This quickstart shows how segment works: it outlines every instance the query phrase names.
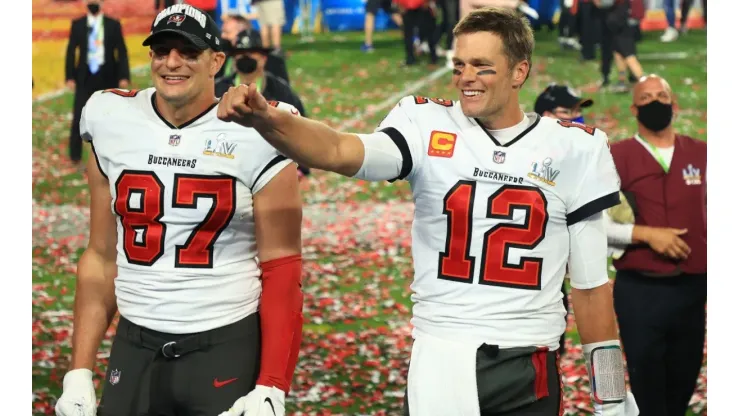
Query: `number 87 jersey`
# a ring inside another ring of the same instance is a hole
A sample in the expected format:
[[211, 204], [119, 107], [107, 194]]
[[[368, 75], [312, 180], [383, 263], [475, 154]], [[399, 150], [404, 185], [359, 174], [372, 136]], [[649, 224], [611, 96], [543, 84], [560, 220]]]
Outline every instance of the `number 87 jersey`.
[[[579, 225], [608, 207], [618, 204], [619, 179], [603, 132], [586, 126], [527, 114], [519, 125], [521, 132], [504, 143], [474, 119], [466, 117], [457, 102], [406, 96], [376, 129], [387, 133], [399, 148], [403, 159], [400, 178], [408, 180], [413, 192], [415, 211], [412, 229], [412, 251], [415, 275], [411, 289], [414, 302], [412, 324], [416, 330], [447, 338], [477, 340], [506, 348], [536, 345], [556, 349], [565, 325], [561, 288], [568, 263], [578, 258], [578, 265], [570, 265], [571, 285], [582, 289], [598, 286], [608, 282], [605, 256], [594, 258], [583, 251], [595, 248], [572, 246], [571, 234], [577, 231]], [[594, 243], [606, 252], [606, 239], [604, 235]]]
[[118, 275], [114, 283], [120, 314], [140, 326], [166, 333], [191, 333], [205, 331], [238, 321], [257, 310], [261, 292], [260, 271], [258, 263], [252, 197], [291, 162], [265, 142], [255, 130], [217, 119], [215, 106], [178, 128], [167, 122], [156, 109], [154, 88], [140, 91], [108, 90], [95, 93], [85, 106], [81, 120], [81, 134], [91, 145], [99, 169], [108, 179], [112, 199], [111, 208], [117, 219], [117, 254]]

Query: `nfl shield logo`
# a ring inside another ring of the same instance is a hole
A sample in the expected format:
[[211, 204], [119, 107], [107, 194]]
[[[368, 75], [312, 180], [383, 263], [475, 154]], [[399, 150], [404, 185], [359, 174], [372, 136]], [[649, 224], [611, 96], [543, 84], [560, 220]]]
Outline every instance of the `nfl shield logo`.
[[121, 373], [118, 369], [111, 371], [110, 378], [109, 380], [111, 385], [116, 385], [120, 380]]
[[174, 146], [178, 146], [180, 143], [181, 136], [179, 135], [171, 135], [169, 138], [169, 145]]
[[499, 164], [504, 163], [506, 154], [502, 151], [494, 151], [493, 156], [493, 160], [494, 162]]

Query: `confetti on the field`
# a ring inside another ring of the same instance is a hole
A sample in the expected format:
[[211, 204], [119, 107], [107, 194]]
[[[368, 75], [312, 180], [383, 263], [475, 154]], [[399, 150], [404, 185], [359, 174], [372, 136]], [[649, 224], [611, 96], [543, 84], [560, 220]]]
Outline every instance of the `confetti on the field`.
[[[408, 202], [391, 204], [369, 201], [365, 203], [320, 203], [307, 206], [304, 215], [305, 257], [305, 336], [292, 393], [296, 414], [321, 415], [325, 407], [346, 408], [349, 414], [379, 414], [380, 408], [394, 415], [401, 408], [411, 342], [409, 322], [410, 309], [398, 299], [408, 298], [412, 272], [410, 256], [410, 228], [414, 206]], [[68, 363], [72, 316], [68, 308], [72, 300], [71, 281], [75, 263], [87, 236], [78, 232], [87, 229], [87, 213], [83, 207], [61, 206], [44, 209], [34, 205], [34, 222], [40, 231], [53, 238], [38, 240], [34, 249], [35, 273], [60, 273], [59, 282], [34, 285], [34, 375], [49, 377], [50, 381], [59, 383]], [[581, 346], [568, 339], [562, 363], [567, 415], [583, 414], [591, 409], [586, 369], [583, 364]], [[705, 408], [706, 374], [705, 368], [699, 381], [700, 387], [692, 402], [697, 413]], [[44, 402], [49, 410], [54, 397], [49, 391], [34, 391], [34, 406], [39, 408]], [[102, 349], [98, 375], [103, 374], [112, 331]], [[317, 174], [311, 180], [317, 182], [334, 180], [327, 174]], [[320, 189], [322, 184], [318, 183], [307, 187]], [[66, 243], [55, 242], [55, 237], [61, 237]], [[575, 326], [571, 314], [569, 329]], [[383, 198], [382, 193], [372, 198]]]
[[[336, 175], [315, 171], [300, 183], [304, 202], [304, 255], [305, 327], [300, 358], [288, 404], [288, 414], [299, 416], [318, 415], [399, 415], [401, 409], [411, 347], [409, 288], [413, 274], [410, 251], [410, 229], [414, 211], [409, 185], [401, 180], [391, 184], [342, 179]], [[54, 403], [61, 392], [61, 379], [69, 366], [76, 264], [87, 242], [88, 221], [86, 175], [67, 161], [67, 140], [71, 118], [70, 96], [62, 96], [33, 107], [33, 231], [32, 344], [33, 376], [32, 409], [34, 415], [52, 415]], [[387, 112], [374, 106], [429, 73], [424, 67], [395, 71], [403, 53], [381, 49], [398, 41], [393, 36], [378, 32], [378, 51], [374, 57], [359, 53], [360, 35], [337, 35], [330, 46], [350, 55], [350, 61], [340, 53], [316, 52], [317, 44], [290, 49], [291, 80], [299, 89], [310, 116], [336, 127], [360, 114], [369, 113], [350, 128], [357, 132], [369, 132]], [[568, 338], [561, 362], [565, 392], [565, 415], [585, 415], [592, 411], [588, 381], [580, 344]], [[626, 111], [609, 104], [594, 115], [595, 121], [612, 136], [623, 136], [633, 128], [633, 122], [625, 118]], [[538, 62], [522, 93], [530, 99], [548, 83], [563, 77], [551, 71], [560, 56], [545, 64]], [[690, 406], [695, 414], [706, 415], [706, 369], [704, 365]], [[115, 325], [108, 332], [98, 355], [95, 383], [100, 384], [110, 352]], [[682, 113], [680, 128], [705, 132], [706, 111]], [[430, 96], [453, 97], [454, 92], [442, 78], [419, 93]], [[706, 84], [705, 77], [692, 76], [692, 87]], [[376, 74], [395, 73], [392, 83]], [[576, 327], [571, 315], [567, 331], [573, 334]], [[683, 107], [702, 109], [702, 105], [691, 103]], [[594, 80], [584, 78], [581, 87]], [[147, 82], [142, 76], [133, 82]]]

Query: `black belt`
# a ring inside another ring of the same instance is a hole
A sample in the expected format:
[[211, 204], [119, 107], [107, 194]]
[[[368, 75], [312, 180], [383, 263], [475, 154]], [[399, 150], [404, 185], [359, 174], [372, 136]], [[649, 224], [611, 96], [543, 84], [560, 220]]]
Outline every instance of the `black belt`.
[[175, 359], [192, 352], [203, 350], [213, 346], [234, 340], [252, 337], [257, 335], [259, 327], [258, 313], [254, 313], [241, 320], [231, 324], [211, 330], [192, 334], [167, 334], [150, 330], [135, 324], [123, 317], [120, 318], [116, 337], [120, 336], [137, 345], [156, 352], [168, 359]]

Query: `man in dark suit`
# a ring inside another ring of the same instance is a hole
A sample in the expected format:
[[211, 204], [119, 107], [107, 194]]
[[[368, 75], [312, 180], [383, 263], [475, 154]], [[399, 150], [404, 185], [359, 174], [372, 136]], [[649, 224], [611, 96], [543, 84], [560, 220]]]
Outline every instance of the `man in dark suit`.
[[95, 91], [110, 88], [128, 88], [130, 77], [129, 60], [120, 22], [103, 15], [101, 8], [102, 0], [86, 0], [88, 14], [72, 22], [66, 56], [65, 75], [67, 87], [75, 92], [74, 105], [74, 116], [70, 132], [69, 153], [70, 158], [77, 166], [81, 166], [82, 148], [79, 126], [82, 109], [89, 98]]

